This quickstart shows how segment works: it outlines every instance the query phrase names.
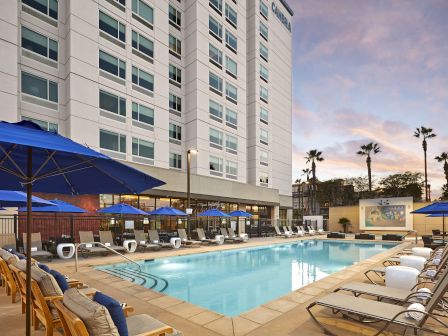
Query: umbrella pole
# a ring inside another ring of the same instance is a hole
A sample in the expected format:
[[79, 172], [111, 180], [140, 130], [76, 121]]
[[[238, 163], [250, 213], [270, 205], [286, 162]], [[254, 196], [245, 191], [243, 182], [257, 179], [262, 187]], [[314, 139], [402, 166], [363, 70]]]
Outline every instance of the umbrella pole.
[[442, 236], [443, 243], [445, 243], [445, 215], [443, 212], [442, 216], [443, 214], [443, 229], [442, 227], [443, 231]]
[[26, 335], [29, 336], [31, 335], [31, 239], [32, 205], [32, 148], [30, 147], [28, 148], [27, 169], [27, 183], [26, 187], [27, 191], [27, 218], [26, 247]]

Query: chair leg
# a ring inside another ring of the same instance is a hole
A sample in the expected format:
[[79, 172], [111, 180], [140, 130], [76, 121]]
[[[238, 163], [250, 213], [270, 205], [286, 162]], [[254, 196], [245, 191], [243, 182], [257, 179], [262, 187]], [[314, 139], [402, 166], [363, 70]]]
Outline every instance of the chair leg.
[[53, 325], [51, 324], [49, 325], [47, 325], [46, 328], [46, 336], [53, 336]]

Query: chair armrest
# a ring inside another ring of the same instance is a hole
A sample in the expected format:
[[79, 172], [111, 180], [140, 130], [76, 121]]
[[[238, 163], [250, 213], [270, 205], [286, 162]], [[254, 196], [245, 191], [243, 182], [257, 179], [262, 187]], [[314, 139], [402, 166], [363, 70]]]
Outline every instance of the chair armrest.
[[147, 332], [141, 333], [135, 336], [159, 336], [164, 335], [167, 333], [171, 333], [175, 330], [173, 328], [169, 326], [164, 326], [166, 327], [161, 327]]
[[134, 308], [131, 306], [125, 306], [123, 309], [123, 311], [126, 317], [128, 317], [128, 315], [134, 311]]
[[63, 296], [46, 296], [48, 297], [44, 297], [44, 300], [48, 301], [61, 300], [63, 299]]

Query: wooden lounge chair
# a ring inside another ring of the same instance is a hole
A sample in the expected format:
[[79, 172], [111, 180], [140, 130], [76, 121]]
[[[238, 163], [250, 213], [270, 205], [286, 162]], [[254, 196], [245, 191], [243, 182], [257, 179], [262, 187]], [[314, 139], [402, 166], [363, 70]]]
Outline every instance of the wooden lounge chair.
[[14, 303], [16, 302], [16, 297], [18, 292], [18, 288], [15, 280], [7, 262], [1, 258], [0, 259], [0, 269], [1, 267], [2, 278], [4, 282], [6, 290], [6, 294], [11, 297], [11, 302]]
[[[129, 313], [133, 311], [133, 307], [125, 307], [124, 310], [129, 336], [161, 336], [169, 334], [172, 335], [182, 335], [180, 333], [171, 327], [155, 319], [148, 315], [144, 314], [129, 316]], [[64, 304], [63, 300], [56, 300], [54, 303], [60, 317], [64, 331], [64, 335], [69, 336], [96, 336], [93, 334], [89, 334], [86, 326], [83, 320], [78, 316]], [[106, 308], [105, 313], [109, 314]]]
[[222, 237], [222, 240], [214, 239], [207, 239], [203, 229], [201, 228], [197, 228], [196, 231], [198, 235], [199, 240], [206, 243], [211, 244], [221, 245], [224, 241], [224, 237]]
[[[43, 250], [42, 246], [41, 233], [39, 232], [37, 233], [32, 233], [31, 236], [31, 257], [35, 259], [38, 259], [45, 258], [49, 261], [51, 261], [53, 257], [52, 253], [51, 253], [47, 251]], [[23, 246], [26, 253], [27, 247], [26, 233], [23, 233]]]
[[113, 250], [117, 252], [123, 252], [127, 251], [125, 247], [116, 245], [113, 239], [111, 231], [99, 231], [100, 238], [100, 242], [108, 248]]
[[221, 235], [223, 235], [225, 241], [235, 243], [239, 243], [243, 242], [243, 239], [238, 237], [230, 237], [226, 228], [220, 228]]
[[[313, 313], [312, 308], [318, 306], [331, 309], [334, 314], [342, 313], [345, 318], [350, 318], [358, 322], [372, 323], [372, 320], [377, 323], [384, 322], [384, 326], [374, 335], [380, 335], [392, 325], [396, 325], [412, 329], [416, 335], [418, 331], [425, 331], [441, 335], [448, 335], [448, 324], [441, 319], [442, 315], [434, 312], [439, 306], [448, 288], [448, 277], [445, 277], [425, 307], [425, 312], [414, 309], [409, 309], [401, 305], [396, 305], [338, 293], [333, 293], [326, 295], [309, 305], [307, 309], [311, 317], [327, 335], [337, 335], [321, 323]], [[413, 319], [408, 316], [409, 313], [415, 314], [419, 314], [420, 319]], [[444, 330], [437, 329], [438, 327], [443, 329]]]
[[196, 240], [188, 239], [188, 237], [185, 229], [177, 229], [179, 237], [180, 238], [183, 245], [190, 246], [198, 246], [203, 244], [203, 242]]
[[97, 253], [103, 253], [103, 255], [107, 255], [108, 251], [104, 247], [96, 246], [93, 244], [95, 243], [92, 231], [79, 231], [80, 243], [83, 244], [79, 248], [83, 256], [87, 258], [90, 254]]
[[148, 237], [147, 233], [144, 232], [144, 230], [134, 230], [135, 239], [137, 242], [138, 248], [143, 249], [153, 249], [157, 250], [160, 249], [160, 245], [158, 244], [149, 243], [148, 241]]
[[276, 231], [276, 236], [287, 238], [293, 237], [292, 236], [292, 234], [282, 233], [276, 224], [275, 226], [274, 224], [275, 233]]
[[157, 230], [148, 230], [149, 239], [150, 243], [159, 245], [161, 247], [172, 248], [174, 247], [173, 244], [165, 242], [162, 242], [159, 237]]

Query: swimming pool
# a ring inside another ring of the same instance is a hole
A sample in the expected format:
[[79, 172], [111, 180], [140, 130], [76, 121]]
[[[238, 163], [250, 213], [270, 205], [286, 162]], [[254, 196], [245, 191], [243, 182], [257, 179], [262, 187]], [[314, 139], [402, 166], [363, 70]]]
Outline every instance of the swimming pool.
[[372, 256], [395, 246], [395, 243], [351, 242], [324, 240], [308, 240], [290, 243], [239, 249], [149, 260], [139, 262], [144, 275], [137, 270], [134, 264], [119, 264], [97, 267], [97, 268], [138, 284], [191, 303], [228, 316], [235, 316], [281, 296]]

